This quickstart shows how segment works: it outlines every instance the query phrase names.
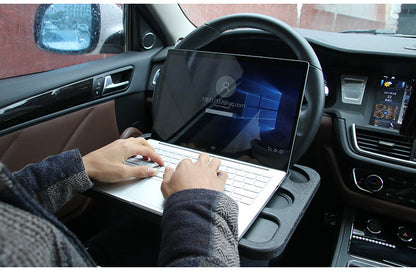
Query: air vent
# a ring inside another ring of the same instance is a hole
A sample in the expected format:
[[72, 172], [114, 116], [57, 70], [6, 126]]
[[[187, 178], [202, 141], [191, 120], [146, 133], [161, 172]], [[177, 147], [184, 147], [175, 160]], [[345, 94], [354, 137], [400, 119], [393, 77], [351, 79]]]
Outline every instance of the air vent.
[[386, 133], [367, 130], [355, 128], [355, 143], [358, 151], [368, 152], [372, 154], [381, 155], [390, 158], [394, 158], [409, 161], [411, 157], [412, 149], [412, 142], [406, 138], [399, 135], [388, 134]]

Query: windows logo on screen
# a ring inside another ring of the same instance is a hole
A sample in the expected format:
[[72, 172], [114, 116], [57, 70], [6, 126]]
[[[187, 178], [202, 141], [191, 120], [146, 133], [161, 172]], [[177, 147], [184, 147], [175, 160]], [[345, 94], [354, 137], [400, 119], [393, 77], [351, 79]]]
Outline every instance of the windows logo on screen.
[[281, 92], [277, 91], [270, 93], [259, 94], [253, 93], [246, 93], [245, 104], [244, 109], [242, 113], [242, 118], [249, 119], [258, 118], [261, 127], [267, 130], [274, 130], [276, 125], [276, 121], [280, 104], [281, 96]]

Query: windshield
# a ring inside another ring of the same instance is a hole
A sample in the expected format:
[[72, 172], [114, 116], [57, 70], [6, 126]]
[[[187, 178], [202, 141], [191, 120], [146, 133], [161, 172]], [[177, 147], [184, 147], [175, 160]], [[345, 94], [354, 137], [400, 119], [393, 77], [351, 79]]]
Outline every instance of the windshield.
[[199, 26], [213, 19], [229, 14], [245, 12], [265, 14], [279, 19], [296, 28], [300, 28], [333, 32], [343, 32], [396, 35], [416, 35], [416, 4], [407, 4], [391, 3], [389, 4], [181, 4], [180, 6], [186, 15], [194, 25]]

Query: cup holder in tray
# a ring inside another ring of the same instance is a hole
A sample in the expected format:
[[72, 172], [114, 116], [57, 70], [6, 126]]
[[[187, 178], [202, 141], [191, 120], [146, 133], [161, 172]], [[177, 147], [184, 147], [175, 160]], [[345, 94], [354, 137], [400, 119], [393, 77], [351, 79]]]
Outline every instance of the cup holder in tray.
[[266, 206], [267, 208], [276, 209], [283, 209], [288, 207], [293, 204], [294, 200], [294, 198], [293, 194], [288, 191], [287, 190], [282, 188], [282, 189], [277, 191], [276, 193], [271, 199]]
[[274, 258], [278, 256], [282, 253], [290, 238], [304, 214], [319, 186], [320, 181], [320, 177], [318, 173], [312, 169], [304, 166], [294, 165], [284, 181], [250, 228], [239, 243], [239, 247], [240, 255], [255, 260], [265, 260]]

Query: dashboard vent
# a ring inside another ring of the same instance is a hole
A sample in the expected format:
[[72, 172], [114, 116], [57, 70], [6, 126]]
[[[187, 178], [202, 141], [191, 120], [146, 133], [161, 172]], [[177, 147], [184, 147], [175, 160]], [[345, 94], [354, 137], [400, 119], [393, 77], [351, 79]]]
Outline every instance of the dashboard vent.
[[410, 160], [412, 149], [412, 142], [406, 138], [399, 135], [395, 135], [379, 132], [372, 131], [356, 128], [355, 135], [356, 133], [356, 144], [359, 150], [365, 151], [389, 157], [390, 158], [395, 158], [405, 160]]

